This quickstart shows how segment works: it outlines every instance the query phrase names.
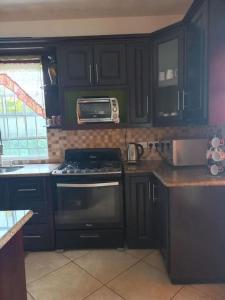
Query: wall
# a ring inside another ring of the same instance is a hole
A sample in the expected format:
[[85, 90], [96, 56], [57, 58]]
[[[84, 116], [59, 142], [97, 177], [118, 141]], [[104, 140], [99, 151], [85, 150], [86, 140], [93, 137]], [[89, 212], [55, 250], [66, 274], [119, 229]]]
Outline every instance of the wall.
[[[48, 129], [49, 155], [49, 162], [62, 162], [64, 159], [64, 151], [68, 148], [93, 148], [116, 147], [121, 148], [124, 160], [126, 160], [126, 143], [133, 142], [157, 141], [158, 140], [176, 138], [198, 138], [203, 137], [208, 138], [212, 136], [222, 129], [222, 128], [214, 126], [202, 126], [198, 127], [174, 127], [142, 129], [135, 128], [129, 129], [114, 129], [92, 130], [84, 130], [64, 131], [56, 129]], [[157, 152], [153, 151], [145, 151], [144, 155], [142, 159], [146, 160], [148, 159], [159, 160], [160, 158]]]
[[166, 16], [157, 16], [135, 17], [102, 18], [62, 20], [32, 21], [3, 22], [0, 22], [0, 37], [43, 37], [66, 36], [99, 35], [122, 34], [148, 33], [152, 32], [181, 20], [183, 16], [181, 15], [170, 15]]

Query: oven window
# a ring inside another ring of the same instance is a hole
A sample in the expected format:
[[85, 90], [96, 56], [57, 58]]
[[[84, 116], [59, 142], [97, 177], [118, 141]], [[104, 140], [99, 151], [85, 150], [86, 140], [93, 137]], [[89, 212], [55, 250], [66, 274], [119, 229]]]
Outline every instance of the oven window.
[[81, 103], [79, 104], [80, 108], [80, 117], [81, 119], [100, 118], [110, 118], [111, 116], [111, 106], [110, 102], [89, 102], [87, 103]]
[[57, 228], [64, 227], [69, 225], [72, 228], [77, 228], [81, 227], [90, 228], [98, 225], [105, 224], [116, 224], [120, 223], [122, 211], [121, 213], [121, 204], [122, 198], [121, 193], [121, 189], [120, 185], [113, 186], [91, 187], [72, 187], [72, 185], [63, 184], [57, 187], [57, 205], [55, 213], [55, 220]]

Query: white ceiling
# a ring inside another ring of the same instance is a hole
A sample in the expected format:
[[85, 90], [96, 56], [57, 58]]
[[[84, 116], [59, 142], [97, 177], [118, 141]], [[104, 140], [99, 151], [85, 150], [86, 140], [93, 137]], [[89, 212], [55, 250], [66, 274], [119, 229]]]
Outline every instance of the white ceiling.
[[87, 18], [110, 17], [135, 16], [146, 16], [169, 15], [182, 15], [187, 11], [193, 0], [0, 0], [0, 21], [15, 21], [61, 19]]

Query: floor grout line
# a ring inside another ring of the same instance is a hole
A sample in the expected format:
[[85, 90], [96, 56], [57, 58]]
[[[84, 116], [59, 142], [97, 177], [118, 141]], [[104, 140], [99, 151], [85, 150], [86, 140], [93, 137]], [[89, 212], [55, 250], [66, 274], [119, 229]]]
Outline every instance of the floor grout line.
[[89, 254], [90, 251], [87, 252], [89, 253], [82, 254], [74, 259], [70, 258], [63, 253], [61, 253], [63, 256], [71, 260], [72, 262], [76, 260], [77, 259], [78, 259], [88, 254]]
[[35, 300], [35, 299], [31, 293], [27, 290], [27, 295], [28, 293], [30, 297], [34, 300]]
[[105, 287], [106, 287], [112, 291], [114, 293], [120, 297], [124, 300], [126, 300], [126, 298], [125, 298], [116, 291], [110, 287], [105, 285]]
[[185, 287], [183, 286], [169, 299], [171, 300], [175, 298]]
[[72, 261], [72, 263], [84, 271], [89, 275], [99, 282], [102, 286], [105, 284], [100, 281], [100, 280], [90, 273], [85, 269], [74, 261]]
[[30, 284], [32, 284], [49, 275], [50, 274], [51, 274], [57, 271], [67, 265], [71, 263], [71, 261], [69, 261], [69, 262], [56, 269], [49, 272], [44, 275], [43, 275], [37, 279], [34, 280], [29, 282], [26, 282], [27, 286]]

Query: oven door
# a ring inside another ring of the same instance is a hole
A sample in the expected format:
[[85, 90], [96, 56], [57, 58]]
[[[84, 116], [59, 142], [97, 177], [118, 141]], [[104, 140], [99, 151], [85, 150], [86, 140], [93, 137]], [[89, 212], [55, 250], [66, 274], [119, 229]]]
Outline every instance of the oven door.
[[56, 229], [73, 229], [112, 228], [119, 228], [123, 227], [123, 197], [122, 184], [120, 180], [106, 182], [102, 181], [94, 182], [83, 182], [79, 183], [69, 182], [56, 183], [56, 187], [57, 197], [55, 209], [55, 223]]

